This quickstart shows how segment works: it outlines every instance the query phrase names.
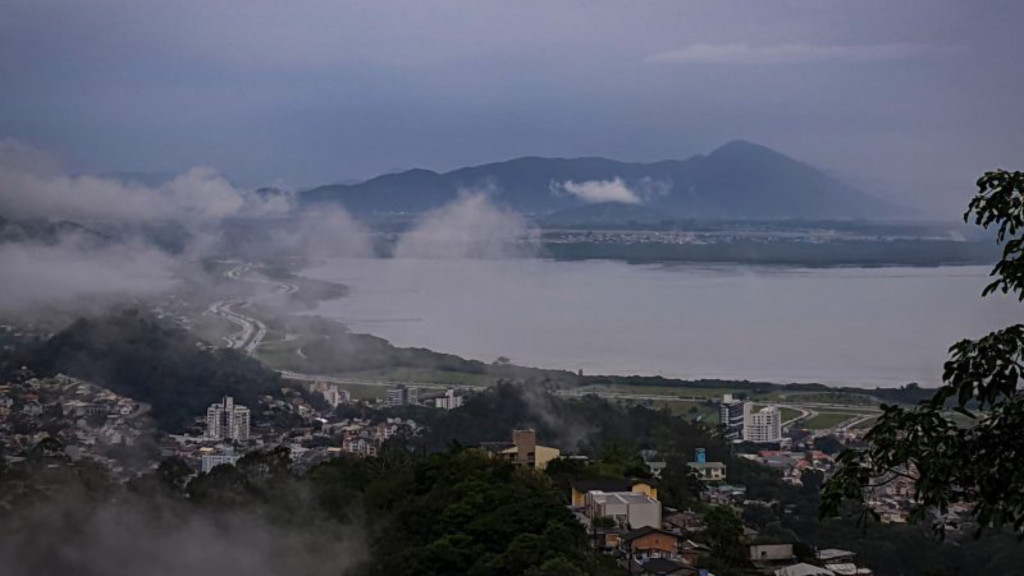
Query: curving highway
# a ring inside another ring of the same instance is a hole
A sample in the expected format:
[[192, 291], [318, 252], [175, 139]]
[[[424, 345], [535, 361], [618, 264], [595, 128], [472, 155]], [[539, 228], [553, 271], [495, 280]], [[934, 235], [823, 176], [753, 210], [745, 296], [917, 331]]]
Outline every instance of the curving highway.
[[[246, 299], [235, 298], [219, 301], [210, 306], [207, 312], [225, 319], [239, 327], [239, 331], [225, 338], [228, 347], [244, 351], [249, 356], [253, 356], [258, 346], [262, 343], [268, 331], [266, 324], [258, 319], [238, 311], [251, 305], [250, 301]], [[254, 278], [246, 274], [254, 268], [252, 263], [243, 263], [225, 272], [225, 277], [234, 280], [239, 280], [273, 285], [282, 295], [290, 295], [298, 290], [297, 285], [263, 279], [258, 277]]]

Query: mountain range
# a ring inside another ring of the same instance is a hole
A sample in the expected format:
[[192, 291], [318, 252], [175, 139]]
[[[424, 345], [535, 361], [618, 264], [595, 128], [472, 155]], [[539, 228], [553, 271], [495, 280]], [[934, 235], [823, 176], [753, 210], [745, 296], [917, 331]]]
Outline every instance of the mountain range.
[[867, 194], [811, 166], [766, 147], [744, 141], [732, 141], [705, 155], [697, 155], [684, 160], [667, 160], [648, 163], [626, 162], [596, 157], [574, 158], [525, 157], [440, 173], [420, 168], [384, 175], [359, 183], [326, 185], [300, 192], [302, 204], [338, 203], [356, 214], [419, 213], [438, 208], [468, 191], [487, 190], [499, 204], [550, 222], [564, 223], [600, 220], [706, 219], [875, 219], [898, 216], [904, 212], [901, 208]]

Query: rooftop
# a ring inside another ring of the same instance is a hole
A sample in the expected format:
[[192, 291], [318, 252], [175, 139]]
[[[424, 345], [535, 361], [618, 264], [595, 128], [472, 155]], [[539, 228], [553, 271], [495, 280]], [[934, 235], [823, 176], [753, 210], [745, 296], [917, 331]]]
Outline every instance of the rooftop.
[[829, 549], [824, 549], [817, 552], [816, 556], [818, 560], [825, 561], [837, 560], [841, 559], [852, 558], [856, 556], [856, 553], [849, 551], [831, 548]]
[[721, 462], [689, 462], [689, 466], [695, 468], [720, 469], [725, 469], [726, 465]]
[[605, 503], [611, 501], [616, 501], [623, 504], [640, 504], [652, 502], [658, 502], [641, 493], [627, 492], [614, 492], [592, 491], [587, 493], [599, 502]]
[[781, 568], [774, 571], [774, 576], [835, 576], [835, 572], [826, 568], [804, 563], [797, 564]]
[[621, 541], [626, 542], [652, 534], [661, 534], [669, 536], [673, 538], [679, 538], [679, 535], [657, 528], [647, 526], [626, 533], [621, 536]]

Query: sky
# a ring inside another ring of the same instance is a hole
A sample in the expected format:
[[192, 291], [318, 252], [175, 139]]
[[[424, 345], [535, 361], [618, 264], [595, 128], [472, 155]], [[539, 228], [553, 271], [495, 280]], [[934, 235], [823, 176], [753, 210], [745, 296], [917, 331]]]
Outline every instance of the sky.
[[958, 214], [983, 170], [1024, 165], [1024, 80], [1019, 25], [1024, 19], [1024, 2], [939, 0], [671, 1], [626, 2], [534, 0], [490, 1], [184, 0], [159, 2], [144, 0], [0, 0], [0, 136], [52, 153], [69, 173], [174, 172], [210, 166], [240, 185], [297, 188], [366, 178], [380, 173], [415, 167], [443, 170], [524, 156], [601, 156], [634, 161], [685, 158], [738, 138], [754, 141], [818, 166], [874, 194], [942, 216]]

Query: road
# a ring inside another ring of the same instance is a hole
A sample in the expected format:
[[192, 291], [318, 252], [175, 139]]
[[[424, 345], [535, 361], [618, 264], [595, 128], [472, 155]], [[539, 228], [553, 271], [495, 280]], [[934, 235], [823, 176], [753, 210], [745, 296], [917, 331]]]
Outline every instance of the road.
[[[225, 338], [229, 348], [242, 350], [249, 356], [254, 356], [257, 347], [264, 341], [268, 331], [266, 324], [258, 319], [238, 311], [251, 305], [251, 300], [236, 298], [219, 301], [210, 306], [208, 313], [221, 317], [238, 326], [239, 331]], [[225, 272], [225, 277], [234, 280], [239, 280], [273, 285], [282, 295], [290, 295], [299, 289], [296, 285], [249, 276], [247, 273], [253, 269], [253, 263], [243, 263]]]
[[[569, 397], [580, 397], [590, 394], [595, 394], [604, 398], [674, 402], [701, 403], [714, 399], [706, 396], [685, 396], [665, 394], [649, 394], [614, 392], [596, 392], [591, 389], [580, 390], [576, 389], [560, 390], [557, 394]], [[802, 411], [806, 410], [810, 414], [803, 415], [791, 421], [814, 415], [814, 410], [843, 411], [850, 413], [881, 413], [880, 408], [869, 406], [852, 406], [848, 404], [842, 404], [811, 402], [797, 402], [785, 400], [775, 400], [759, 402], [754, 399], [754, 403], [788, 407]]]
[[782, 427], [786, 428], [798, 421], [810, 418], [818, 414], [816, 413], [818, 412], [798, 406], [792, 405], [789, 407], [799, 411], [800, 415], [782, 422]]
[[250, 356], [254, 355], [256, 349], [266, 336], [268, 330], [266, 325], [262, 321], [238, 312], [235, 308], [243, 308], [250, 305], [249, 301], [242, 299], [231, 299], [217, 302], [209, 308], [208, 312], [225, 319], [239, 326], [239, 331], [225, 338], [229, 348], [240, 349]]

